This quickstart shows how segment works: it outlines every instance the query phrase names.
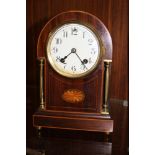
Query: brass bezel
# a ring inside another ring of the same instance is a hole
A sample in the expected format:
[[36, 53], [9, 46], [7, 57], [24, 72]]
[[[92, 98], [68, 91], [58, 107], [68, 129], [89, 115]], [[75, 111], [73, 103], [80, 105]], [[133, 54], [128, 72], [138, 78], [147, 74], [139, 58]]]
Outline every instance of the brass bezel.
[[[94, 27], [87, 23], [76, 21], [70, 21], [63, 23], [58, 26], [50, 32], [47, 39], [46, 48], [46, 52], [48, 61], [51, 67], [59, 74], [65, 77], [72, 78], [78, 78], [86, 76], [95, 70], [103, 56], [105, 52], [105, 48], [103, 43], [99, 34], [95, 29]], [[49, 48], [49, 43], [51, 39], [52, 41], [51, 37], [52, 38], [54, 33], [61, 27], [65, 25], [67, 25], [68, 24], [78, 24], [86, 27], [93, 32], [95, 36], [98, 40], [99, 48], [99, 54], [97, 59], [94, 65], [87, 71], [83, 73], [77, 74], [72, 74], [62, 71], [56, 67], [56, 66], [52, 59], [51, 58], [51, 62], [49, 56], [50, 51]]]

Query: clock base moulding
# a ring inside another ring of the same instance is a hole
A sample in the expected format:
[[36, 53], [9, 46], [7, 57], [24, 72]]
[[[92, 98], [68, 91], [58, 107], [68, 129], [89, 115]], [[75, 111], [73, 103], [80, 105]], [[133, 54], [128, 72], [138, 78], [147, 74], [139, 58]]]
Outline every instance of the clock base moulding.
[[103, 132], [108, 133], [113, 132], [113, 120], [109, 117], [111, 116], [106, 114], [106, 115], [95, 113], [90, 113], [74, 112], [70, 112], [54, 111], [38, 110], [33, 116], [33, 125], [34, 127], [53, 128], [64, 129], [77, 130], [92, 131]]

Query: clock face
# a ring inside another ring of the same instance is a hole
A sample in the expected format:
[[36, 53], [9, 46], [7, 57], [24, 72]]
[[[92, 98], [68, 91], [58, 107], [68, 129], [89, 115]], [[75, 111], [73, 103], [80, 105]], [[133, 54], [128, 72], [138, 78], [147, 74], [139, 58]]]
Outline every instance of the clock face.
[[57, 29], [54, 33], [50, 33], [49, 38], [47, 44], [47, 55], [49, 62], [54, 69], [56, 71], [60, 74], [67, 77], [80, 77], [85, 75], [91, 72], [97, 65], [99, 60], [100, 54], [100, 46], [98, 37], [95, 34], [90, 28], [84, 25], [75, 23], [71, 23], [63, 25]]

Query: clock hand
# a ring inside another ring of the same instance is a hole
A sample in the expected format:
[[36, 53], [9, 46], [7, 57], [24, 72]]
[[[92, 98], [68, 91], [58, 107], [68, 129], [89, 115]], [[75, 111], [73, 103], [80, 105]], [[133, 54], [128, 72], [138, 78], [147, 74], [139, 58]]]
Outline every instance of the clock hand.
[[63, 57], [65, 58], [61, 58], [60, 61], [61, 62], [65, 64], [66, 64], [65, 61], [65, 59], [73, 52], [71, 52], [66, 56]]
[[71, 53], [75, 53], [81, 62], [83, 66], [84, 64], [84, 67], [87, 69], [86, 65], [85, 67], [85, 62], [88, 60], [84, 59], [86, 61], [82, 61], [78, 54], [77, 55], [76, 50], [77, 49], [73, 48], [71, 49]]
[[66, 59], [62, 58], [61, 57], [60, 62], [66, 64], [65, 61], [65, 60]]
[[[85, 62], [81, 60], [81, 59], [77, 53], [75, 51], [75, 53], [81, 62], [83, 66], [87, 69], [86, 65], [85, 67]], [[86, 60], [85, 58], [84, 60]]]
[[70, 53], [67, 55], [63, 57], [65, 58], [61, 58], [60, 61], [60, 62], [65, 63], [65, 59], [72, 53], [75, 53], [76, 51], [76, 49], [74, 48], [72, 48]]
[[66, 64], [65, 61], [58, 56], [57, 55], [56, 60], [57, 62], [59, 60], [61, 63]]

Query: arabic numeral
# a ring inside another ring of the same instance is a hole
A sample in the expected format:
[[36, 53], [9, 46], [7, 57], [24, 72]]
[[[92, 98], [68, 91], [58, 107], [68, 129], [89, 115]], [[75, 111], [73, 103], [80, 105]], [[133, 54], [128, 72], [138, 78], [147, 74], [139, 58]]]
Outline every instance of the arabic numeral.
[[87, 69], [85, 65], [81, 64], [81, 65], [80, 69], [84, 71], [88, 70]]
[[92, 39], [88, 39], [88, 44], [91, 45], [93, 44], [93, 40]]
[[73, 35], [77, 35], [78, 33], [78, 29], [75, 27], [71, 29], [71, 34]]
[[96, 51], [93, 47], [91, 50], [91, 54], [95, 54], [96, 52]]
[[68, 32], [63, 30], [63, 37], [66, 38], [68, 37]]
[[52, 53], [57, 53], [58, 51], [59, 50], [55, 47], [53, 47], [52, 51], [54, 52]]
[[74, 73], [76, 71], [76, 67], [74, 66], [72, 66], [71, 69]]
[[60, 56], [56, 56], [56, 60], [57, 62], [60, 61]]
[[60, 38], [55, 38], [56, 40], [56, 44], [61, 44], [62, 43], [62, 39]]
[[83, 38], [85, 38], [85, 32], [83, 32]]
[[88, 60], [89, 64], [93, 63], [92, 62], [92, 59], [90, 57]]

